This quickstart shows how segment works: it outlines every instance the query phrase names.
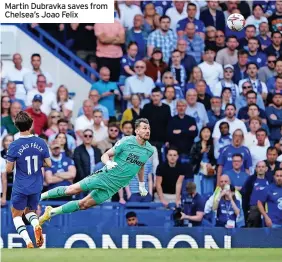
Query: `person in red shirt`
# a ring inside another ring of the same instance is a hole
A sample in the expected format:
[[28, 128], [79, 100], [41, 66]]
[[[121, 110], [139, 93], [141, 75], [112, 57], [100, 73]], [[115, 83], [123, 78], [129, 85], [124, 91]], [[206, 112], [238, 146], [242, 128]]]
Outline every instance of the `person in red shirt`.
[[44, 130], [46, 130], [48, 126], [47, 123], [47, 116], [42, 112], [40, 108], [42, 104], [42, 96], [38, 94], [36, 94], [33, 99], [32, 102], [32, 106], [25, 110], [30, 116], [33, 120], [34, 121], [33, 124], [34, 133], [38, 135], [42, 134]]

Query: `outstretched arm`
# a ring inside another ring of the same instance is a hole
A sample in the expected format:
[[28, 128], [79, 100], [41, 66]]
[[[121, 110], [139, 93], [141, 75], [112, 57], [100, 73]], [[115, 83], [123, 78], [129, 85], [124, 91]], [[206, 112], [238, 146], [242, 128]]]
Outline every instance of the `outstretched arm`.
[[111, 148], [102, 155], [101, 160], [106, 166], [108, 170], [109, 170], [115, 167], [116, 165], [117, 167], [117, 163], [111, 160], [111, 159], [115, 154], [115, 152], [113, 148]]
[[144, 178], [144, 164], [139, 171], [138, 173], [139, 185], [139, 191], [141, 196], [146, 196], [148, 193], [148, 191], [146, 190]]

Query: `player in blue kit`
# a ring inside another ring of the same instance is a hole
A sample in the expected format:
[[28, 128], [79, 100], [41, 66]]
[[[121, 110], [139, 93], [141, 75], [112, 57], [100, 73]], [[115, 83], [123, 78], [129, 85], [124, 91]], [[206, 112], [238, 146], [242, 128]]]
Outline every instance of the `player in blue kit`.
[[44, 241], [42, 233], [42, 229], [39, 224], [38, 217], [35, 212], [39, 203], [41, 192], [43, 188], [43, 180], [42, 167], [51, 167], [51, 162], [47, 145], [44, 140], [31, 134], [30, 130], [32, 126], [33, 121], [26, 112], [20, 111], [15, 118], [15, 125], [20, 132], [20, 137], [9, 145], [7, 156], [6, 172], [9, 173], [14, 171], [15, 177], [12, 190], [11, 201], [12, 205], [11, 210], [14, 224], [17, 231], [24, 240], [28, 248], [34, 248], [33, 244], [29, 236], [22, 218], [24, 214], [26, 218], [33, 226], [37, 246], [41, 247]]

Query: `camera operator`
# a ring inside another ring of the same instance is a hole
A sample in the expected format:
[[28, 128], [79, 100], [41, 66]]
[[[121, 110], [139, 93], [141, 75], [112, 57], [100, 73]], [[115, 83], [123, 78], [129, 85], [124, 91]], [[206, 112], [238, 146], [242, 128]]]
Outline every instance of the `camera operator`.
[[187, 226], [186, 225], [195, 227], [196, 226], [201, 226], [204, 214], [204, 208], [205, 204], [203, 199], [201, 195], [197, 193], [196, 188], [196, 184], [193, 182], [189, 182], [186, 184], [186, 188], [187, 196], [182, 199], [182, 207], [183, 212], [181, 212], [181, 216], [180, 220], [184, 220], [184, 226]]
[[236, 220], [240, 213], [240, 201], [236, 199], [235, 192], [235, 186], [226, 184], [221, 192], [219, 197], [215, 202], [213, 209], [217, 214], [216, 215], [217, 219], [216, 222], [216, 226], [218, 227], [235, 228], [236, 226]]

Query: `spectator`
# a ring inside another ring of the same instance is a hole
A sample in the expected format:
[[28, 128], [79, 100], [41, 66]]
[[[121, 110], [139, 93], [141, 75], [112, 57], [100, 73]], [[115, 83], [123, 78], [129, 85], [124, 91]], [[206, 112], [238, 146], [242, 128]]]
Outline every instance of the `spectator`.
[[215, 51], [217, 52], [225, 48], [226, 47], [225, 40], [225, 35], [223, 31], [219, 30], [216, 31], [215, 46]]
[[170, 29], [170, 25], [171, 21], [170, 17], [169, 17], [165, 15], [160, 17], [160, 28], [156, 30], [149, 34], [148, 41], [148, 56], [151, 57], [154, 47], [158, 47], [162, 50], [164, 62], [168, 63], [171, 52], [176, 48], [177, 37], [175, 32], [171, 30]]
[[209, 26], [206, 28], [205, 41], [205, 46], [211, 46], [215, 48], [216, 48], [216, 31], [217, 31], [215, 27], [211, 26]]
[[188, 105], [185, 113], [195, 119], [197, 125], [197, 129], [200, 130], [208, 123], [208, 118], [206, 110], [203, 104], [198, 102], [197, 101], [197, 91], [193, 89], [189, 89], [186, 94], [186, 100]]
[[238, 2], [230, 0], [223, 3], [225, 4], [227, 8], [228, 9], [223, 12], [225, 17], [226, 22], [228, 18], [233, 12], [233, 10], [239, 9], [238, 8]]
[[191, 164], [193, 167], [194, 180], [197, 185], [198, 191], [201, 194], [205, 195], [213, 192], [214, 188], [214, 183], [215, 167], [216, 161], [214, 157], [214, 149], [210, 129], [207, 127], [203, 127], [201, 130], [199, 135], [200, 141], [193, 145], [190, 153], [191, 157]]
[[237, 63], [238, 61], [238, 50], [236, 49], [238, 46], [238, 42], [236, 37], [234, 36], [229, 36], [227, 39], [226, 45], [227, 47], [222, 49], [219, 51], [218, 52], [216, 58], [216, 62], [224, 66], [230, 64], [232, 65]]
[[235, 187], [232, 185], [228, 186], [226, 186], [221, 192], [218, 199], [215, 202], [213, 209], [216, 213], [216, 227], [236, 228], [236, 222], [239, 216], [240, 212], [241, 205], [239, 200], [236, 198], [235, 193]]
[[69, 120], [71, 118], [74, 106], [74, 102], [71, 98], [70, 100], [68, 89], [64, 85], [60, 85], [57, 91], [57, 103], [60, 109], [60, 112], [62, 112], [64, 118], [68, 119]]
[[220, 119], [224, 118], [224, 110], [221, 109], [222, 105], [222, 102], [220, 97], [215, 96], [210, 99], [211, 107], [211, 109], [207, 111], [208, 118], [209, 120], [207, 124], [207, 128], [208, 126], [212, 131], [217, 121], [222, 120]]
[[233, 132], [237, 129], [241, 129], [244, 134], [247, 133], [247, 130], [245, 125], [244, 122], [236, 118], [236, 109], [235, 105], [231, 104], [227, 104], [225, 110], [225, 118], [222, 119], [217, 122], [216, 123], [213, 131], [213, 135], [212, 135], [214, 139], [219, 139], [220, 135], [220, 133], [219, 126], [221, 122], [227, 122], [229, 125], [229, 131], [232, 136], [233, 134]]
[[244, 79], [248, 77], [247, 72], [246, 73], [247, 68], [246, 66], [248, 62], [248, 53], [247, 51], [242, 49], [238, 51], [238, 62], [234, 65], [234, 69], [233, 82], [238, 85], [239, 81]]
[[106, 67], [102, 67], [99, 72], [100, 74], [101, 79], [96, 82], [92, 85], [91, 90], [97, 90], [100, 96], [99, 103], [108, 109], [110, 120], [115, 120], [115, 95], [119, 95], [119, 93], [118, 88], [116, 83], [110, 81], [110, 75], [112, 71], [111, 71]]
[[[278, 60], [276, 63], [275, 70], [275, 75], [272, 77], [268, 79], [267, 83], [267, 87], [270, 93], [274, 93], [277, 89], [282, 89], [281, 87], [282, 79], [282, 60]], [[267, 101], [271, 100], [271, 96], [270, 94], [268, 98], [267, 96]], [[271, 101], [270, 102], [271, 104]]]
[[249, 176], [250, 175], [243, 171], [242, 170], [243, 161], [243, 157], [241, 154], [237, 153], [232, 155], [232, 169], [229, 170], [224, 173], [229, 176], [230, 181], [233, 186], [239, 191], [241, 190], [245, 182]]
[[114, 145], [118, 140], [119, 133], [119, 129], [118, 125], [112, 122], [112, 123], [109, 124], [108, 129], [108, 137], [98, 143], [97, 142], [97, 147], [102, 153], [103, 154], [108, 150], [114, 146]]
[[[76, 142], [73, 136], [69, 134], [68, 135], [68, 131], [69, 121], [65, 119], [59, 119], [58, 122], [58, 133], [62, 133], [66, 134], [68, 146], [69, 149], [73, 152], [76, 146]], [[57, 134], [57, 133], [50, 135], [48, 139], [48, 143], [50, 144], [55, 138]]]
[[205, 80], [199, 80], [196, 84], [196, 89], [198, 96], [197, 102], [199, 102], [203, 104], [205, 106], [206, 110], [210, 110], [211, 108], [211, 104], [210, 99], [211, 101], [211, 97], [208, 93], [207, 95], [207, 85]]
[[203, 77], [211, 89], [212, 91], [219, 80], [223, 78], [223, 70], [222, 65], [214, 61], [215, 55], [216, 57], [216, 52], [213, 48], [209, 47], [208, 46], [205, 50], [205, 61], [200, 64], [199, 65], [203, 73]]
[[256, 165], [256, 171], [254, 175], [248, 177], [241, 191], [242, 192], [243, 208], [245, 215], [247, 223], [247, 227], [251, 228], [262, 227], [261, 215], [257, 205], [258, 201], [262, 201], [268, 189], [269, 182], [266, 176], [266, 172], [267, 168], [264, 161], [259, 161]]
[[282, 35], [280, 31], [273, 31], [271, 34], [271, 45], [268, 46], [264, 51], [267, 55], [271, 55], [269, 54], [275, 55], [277, 59], [282, 55], [282, 44], [281, 46], [282, 40]]
[[10, 115], [11, 100], [10, 99], [8, 96], [2, 96], [1, 99], [1, 119]]
[[[186, 91], [190, 89], [195, 89], [196, 82], [198, 82], [200, 80], [204, 80], [203, 78], [203, 74], [201, 68], [197, 66], [193, 67], [193, 68], [191, 73], [189, 82], [188, 82], [186, 87]], [[209, 86], [207, 84], [206, 89], [206, 91], [208, 95], [213, 96], [213, 95], [211, 91]]]
[[157, 147], [160, 157], [160, 154], [161, 148], [166, 141], [166, 132], [163, 130], [167, 130], [169, 121], [171, 117], [170, 107], [167, 105], [161, 102], [162, 96], [161, 90], [159, 88], [155, 88], [152, 90], [151, 99], [151, 103], [145, 105], [141, 114], [142, 119], [143, 118], [147, 118], [148, 119], [150, 123], [151, 131], [150, 141], [153, 145]]
[[103, 116], [102, 112], [98, 109], [94, 109], [93, 114], [94, 124], [93, 128], [94, 134], [94, 138], [95, 144], [98, 143], [103, 140], [107, 138], [108, 128], [103, 123]]
[[[263, 201], [258, 200], [258, 208], [260, 212], [264, 218], [266, 226], [272, 228], [281, 228], [282, 226], [282, 211], [280, 207], [281, 203], [282, 191], [281, 193], [282, 179], [282, 170], [280, 169], [275, 172], [274, 179], [274, 183], [270, 185], [267, 189], [267, 192], [262, 200]], [[268, 209], [267, 213], [266, 213], [264, 204], [267, 204], [268, 208]]]
[[171, 30], [175, 31], [177, 27], [179, 21], [180, 21], [183, 19], [187, 16], [187, 12], [185, 7], [187, 6], [185, 2], [183, 1], [177, 1], [175, 0], [172, 7], [171, 7], [166, 11], [166, 15], [170, 17], [171, 21], [171, 27], [170, 25]]
[[96, 54], [99, 71], [102, 67], [107, 67], [110, 71], [111, 75], [109, 80], [114, 82], [118, 81], [120, 73], [120, 60], [122, 56], [122, 50], [121, 46], [125, 41], [125, 29], [119, 21], [115, 19], [114, 23], [109, 24], [101, 23], [96, 23], [94, 26], [94, 31], [97, 38], [97, 45]]
[[23, 80], [25, 75], [30, 72], [30, 70], [22, 66], [22, 56], [18, 53], [14, 53], [13, 56], [12, 60], [14, 64], [14, 67], [8, 70], [7, 75], [7, 79], [8, 83], [11, 82], [15, 84], [16, 85], [14, 89], [15, 89], [15, 93], [12, 95], [14, 96], [13, 99], [15, 99], [15, 95], [23, 102], [26, 96], [26, 91]]
[[[136, 73], [136, 75], [127, 78], [125, 84], [125, 88], [123, 93], [124, 97], [125, 100], [129, 100], [132, 94], [139, 94], [142, 98], [141, 107], [145, 106], [143, 105], [149, 102], [149, 98], [152, 90], [155, 86], [154, 82], [153, 82], [152, 78], [149, 77], [145, 75], [146, 67], [146, 63], [140, 60], [135, 63], [134, 69]], [[127, 107], [131, 107], [131, 103], [128, 103]]]
[[246, 20], [246, 25], [254, 25], [256, 28], [256, 34], [260, 33], [259, 32], [259, 25], [264, 22], [264, 23], [268, 23], [268, 21], [266, 17], [264, 15], [264, 11], [262, 5], [258, 4], [253, 4], [252, 11], [253, 11], [253, 15], [249, 16]]
[[237, 85], [232, 81], [234, 74], [234, 67], [230, 64], [228, 64], [224, 66], [224, 68], [223, 79], [218, 82], [214, 87], [212, 90], [213, 94], [216, 96], [220, 97], [222, 94], [223, 89], [228, 88], [230, 88], [232, 97], [232, 101], [234, 104], [236, 100], [239, 95], [239, 89]]
[[75, 123], [75, 127], [74, 129], [76, 133], [77, 140], [77, 144], [80, 145], [82, 143], [83, 137], [83, 131], [86, 129], [92, 129], [93, 127], [94, 122], [93, 115], [93, 102], [90, 100], [85, 100], [83, 103], [83, 108], [84, 114], [76, 119]]
[[52, 109], [59, 111], [59, 109], [55, 93], [51, 90], [50, 89], [46, 89], [47, 85], [46, 84], [46, 78], [44, 75], [38, 74], [37, 76], [37, 80], [36, 84], [37, 84], [36, 88], [33, 88], [28, 91], [27, 96], [27, 100], [26, 105], [31, 107], [32, 101], [35, 95], [40, 95], [42, 96], [42, 100], [41, 111], [48, 116]]
[[181, 192], [183, 180], [185, 175], [188, 170], [185, 170], [183, 165], [177, 161], [179, 157], [178, 152], [175, 148], [169, 148], [167, 155], [167, 161], [164, 163], [159, 165], [157, 169], [156, 176], [157, 174], [156, 181], [156, 188], [157, 192], [155, 195], [155, 202], [161, 202], [166, 208], [170, 202], [174, 202], [178, 207], [181, 202]]
[[[23, 80], [25, 91], [29, 92], [33, 89], [39, 88], [38, 87], [38, 77], [40, 76], [44, 76], [45, 80], [45, 87], [50, 88], [50, 90], [54, 92], [55, 90], [55, 85], [53, 80], [51, 76], [48, 72], [42, 70], [41, 67], [41, 55], [36, 53], [31, 56], [32, 71], [25, 74], [23, 78]], [[22, 92], [21, 88], [20, 90], [17, 90], [16, 96], [18, 99], [22, 99], [25, 100], [26, 96], [26, 94]]]
[[177, 31], [178, 37], [182, 37], [184, 34], [185, 29], [187, 24], [189, 23], [193, 23], [195, 26], [196, 30], [196, 34], [198, 34], [204, 41], [205, 37], [205, 27], [204, 23], [196, 18], [197, 11], [197, 6], [195, 3], [189, 2], [187, 6], [187, 17], [182, 19], [178, 21], [176, 29]]
[[275, 65], [277, 60], [275, 56], [275, 55], [270, 54], [267, 58], [267, 66], [260, 67], [259, 71], [258, 72], [258, 76], [259, 80], [265, 83], [267, 83], [268, 79], [269, 79], [274, 76], [275, 72]]
[[[186, 53], [187, 47], [187, 42], [183, 39], [179, 39], [177, 42], [177, 49], [180, 53], [181, 57], [181, 63], [184, 67], [186, 71], [186, 79], [188, 80], [192, 71], [193, 67], [197, 66], [197, 64], [195, 59], [193, 56], [189, 55]], [[171, 58], [169, 64], [170, 66], [171, 64]]]
[[257, 35], [257, 37], [260, 43], [261, 49], [263, 51], [265, 51], [267, 47], [268, 47], [272, 44], [271, 39], [268, 35], [269, 35], [269, 29], [268, 22], [261, 22], [259, 26], [259, 35]]
[[255, 37], [253, 37], [248, 39], [248, 48], [249, 52], [248, 59], [249, 64], [250, 62], [255, 63], [257, 64], [258, 68], [262, 67], [266, 65], [267, 59], [266, 55], [262, 52], [258, 51], [259, 49], [259, 40]]
[[134, 131], [133, 125], [131, 121], [124, 121], [121, 126], [121, 130], [123, 134], [123, 136], [129, 136], [133, 135], [133, 131]]
[[256, 27], [253, 25], [249, 25], [245, 27], [245, 37], [240, 39], [239, 42], [239, 47], [237, 48], [242, 49], [243, 49], [247, 51], [249, 51], [248, 48], [248, 40], [253, 37], [255, 37], [256, 33]]
[[22, 108], [21, 109], [21, 104], [18, 102], [14, 102], [11, 104], [10, 111], [10, 115], [3, 118], [2, 117], [1, 126], [5, 127], [8, 133], [13, 135], [17, 133], [18, 133], [18, 129], [15, 127], [14, 123], [16, 115], [20, 112]]
[[5, 161], [6, 159], [6, 157], [9, 146], [14, 140], [13, 135], [9, 134], [8, 134], [4, 136], [1, 145], [2, 143], [2, 147], [1, 156]]
[[267, 87], [265, 83], [260, 81], [257, 77], [258, 70], [258, 66], [256, 63], [250, 62], [247, 65], [247, 70], [248, 78], [244, 79], [239, 82], [239, 91], [242, 92], [242, 84], [246, 81], [248, 81], [252, 83], [253, 89], [256, 93], [260, 94], [264, 100], [266, 99], [268, 91]]
[[71, 151], [68, 147], [67, 137], [65, 133], [58, 133], [57, 135], [56, 133], [55, 139], [59, 144], [61, 149], [61, 153], [65, 156], [70, 157], [68, 158], [72, 158], [73, 152], [74, 151]]
[[204, 200], [201, 195], [197, 192], [196, 185], [196, 184], [192, 182], [188, 182], [186, 185], [186, 191], [188, 196], [187, 197], [182, 199], [183, 212], [182, 213], [181, 220], [188, 220], [188, 224], [189, 222], [194, 227], [203, 225], [202, 224], [202, 222], [204, 214]]
[[130, 42], [136, 42], [138, 47], [137, 56], [138, 59], [142, 59], [146, 56], [147, 52], [147, 45], [148, 33], [144, 28], [144, 17], [140, 14], [138, 14], [134, 16], [133, 23], [133, 27], [130, 29], [126, 31], [126, 46], [128, 46]]
[[186, 53], [189, 55], [191, 55], [195, 59], [197, 63], [200, 63], [202, 59], [202, 55], [204, 54], [205, 44], [203, 40], [200, 36], [196, 34], [196, 28], [194, 24], [195, 23], [188, 22], [185, 28], [185, 34], [183, 35], [183, 39], [186, 41], [187, 45]]
[[171, 115], [172, 117], [176, 115], [177, 114], [176, 105], [176, 101], [178, 101], [174, 98], [176, 98], [175, 92], [175, 88], [172, 86], [166, 86], [165, 88], [164, 95], [164, 99], [162, 99], [162, 103], [167, 104], [170, 108]]
[[164, 96], [165, 88], [168, 86], [173, 86], [175, 91], [175, 99], [182, 99], [184, 98], [183, 91], [176, 83], [176, 79], [173, 76], [171, 72], [168, 71], [164, 73], [162, 77], [162, 83], [163, 87], [161, 87], [161, 90]]
[[195, 119], [192, 117], [185, 114], [186, 109], [187, 107], [187, 103], [185, 99], [181, 99], [177, 101], [176, 106], [177, 110], [177, 114], [169, 120], [168, 125], [168, 137], [167, 141], [169, 144], [169, 146], [175, 146], [178, 150], [179, 154], [183, 157], [189, 158], [191, 148], [193, 144], [194, 138], [197, 136], [198, 132]]
[[[250, 149], [253, 146], [257, 145], [256, 131], [257, 131], [262, 128], [262, 119], [257, 116], [255, 116], [250, 118], [249, 123], [247, 123], [250, 130], [246, 135], [245, 133], [244, 145]], [[269, 146], [270, 144], [268, 138], [267, 138], [265, 142], [265, 146]]]
[[279, 140], [281, 137], [282, 114], [282, 94], [280, 93], [274, 93], [273, 96], [272, 101], [273, 103], [266, 108], [266, 114], [268, 122], [268, 125], [270, 129], [270, 140], [272, 141]]
[[148, 1], [142, 3], [145, 5], [144, 10], [144, 21], [145, 19], [144, 25], [144, 29], [149, 33], [155, 30], [155, 21], [154, 21], [156, 16], [158, 15], [159, 17], [161, 16], [157, 14], [155, 6], [153, 3], [148, 3]]
[[125, 29], [130, 30], [133, 26], [133, 21], [135, 16], [137, 15], [141, 15], [142, 13], [140, 7], [134, 4], [133, 5], [133, 1], [126, 1], [123, 3], [119, 3], [120, 15], [120, 21], [122, 25]]
[[38, 94], [34, 96], [32, 101], [32, 105], [30, 108], [26, 109], [26, 112], [30, 115], [33, 120], [33, 129], [35, 133], [35, 134], [39, 135], [43, 133], [47, 129], [48, 123], [47, 117], [41, 110], [42, 100], [42, 96]]
[[[102, 111], [103, 115], [103, 121], [105, 125], [107, 125], [109, 120], [109, 113], [108, 109], [104, 106], [100, 104], [99, 103], [100, 96], [98, 91], [96, 90], [91, 90], [90, 89], [88, 98], [91, 100], [92, 100], [93, 104], [94, 105], [93, 110], [98, 109]], [[82, 107], [81, 107], [78, 112], [78, 116], [76, 117], [79, 117], [84, 114], [83, 109]]]
[[172, 63], [170, 67], [170, 70], [174, 77], [177, 81], [178, 84], [183, 90], [186, 85], [187, 78], [186, 73], [185, 67], [181, 64], [181, 54], [179, 50], [174, 50], [172, 53]]
[[26, 108], [25, 103], [25, 101], [21, 99], [16, 98], [16, 84], [17, 83], [13, 82], [8, 81], [6, 88], [7, 95], [10, 99], [10, 102], [12, 102], [16, 101], [20, 103], [22, 107], [22, 109], [25, 109]]
[[233, 100], [232, 102], [232, 97], [231, 88], [226, 87], [226, 89], [225, 87], [222, 91], [221, 97], [222, 103], [222, 105], [221, 109], [224, 110], [226, 106], [226, 105], [231, 103], [232, 105]]
[[98, 169], [98, 165], [100, 168], [101, 158], [101, 151], [97, 148], [92, 145], [93, 137], [93, 131], [90, 129], [86, 129], [83, 133], [83, 144], [82, 144], [75, 149], [74, 154], [74, 160], [75, 166], [77, 170], [77, 174], [75, 180], [75, 182], [79, 181], [92, 174]]
[[275, 11], [268, 19], [270, 31], [273, 32], [277, 31], [281, 33], [282, 33], [280, 26], [281, 26], [280, 22], [279, 21], [282, 17], [282, 2], [278, 0], [277, 2], [276, 0], [276, 7]]
[[146, 226], [146, 225], [142, 223], [138, 223], [138, 219], [136, 213], [132, 211], [131, 211], [127, 213], [126, 216], [127, 225], [130, 227], [134, 226], [137, 227], [142, 226]]
[[58, 126], [58, 122], [60, 118], [61, 117], [59, 112], [52, 110], [54, 111], [51, 111], [48, 117], [47, 124], [47, 129], [44, 133], [47, 137], [47, 138], [52, 135], [57, 134], [59, 131]]
[[7, 195], [7, 181], [6, 166], [6, 162], [1, 156], [0, 158], [0, 174], [1, 178], [0, 183], [0, 190], [1, 202], [1, 206], [5, 206], [6, 205]]
[[236, 130], [235, 130], [232, 136], [232, 144], [225, 147], [220, 151], [220, 154], [217, 162], [218, 166], [217, 175], [217, 181], [220, 181], [219, 177], [223, 174], [232, 169], [232, 156], [235, 154], [241, 154], [243, 158], [243, 164], [241, 167], [241, 171], [250, 174], [250, 169], [252, 165], [252, 160], [250, 152], [248, 148], [244, 146], [243, 145], [244, 135], [242, 131], [243, 130], [238, 129]]
[[[54, 140], [51, 145], [51, 155], [52, 167], [50, 168], [46, 168], [45, 171], [45, 177], [44, 175], [45, 180], [48, 185], [48, 190], [55, 188], [59, 186], [68, 186], [72, 184], [76, 176], [76, 168], [75, 168], [73, 160], [61, 153], [60, 145], [58, 141]], [[69, 197], [66, 198], [69, 199]]]
[[214, 155], [217, 160], [219, 156], [222, 149], [223, 148], [231, 144], [232, 142], [232, 137], [230, 134], [229, 130], [229, 126], [228, 122], [221, 122], [219, 125], [220, 134], [220, 138], [218, 139], [214, 139]]
[[141, 99], [139, 95], [137, 94], [132, 94], [131, 97], [130, 102], [132, 106], [132, 108], [127, 108], [123, 113], [121, 121], [121, 125], [123, 125], [124, 122], [129, 121], [134, 125], [135, 121], [139, 118], [142, 110], [140, 107], [141, 103]]
[[163, 54], [160, 48], [156, 47], [153, 50], [151, 58], [145, 62], [146, 64], [146, 69], [145, 73], [148, 77], [152, 78], [154, 82], [160, 82], [161, 80], [161, 76], [167, 69], [167, 65], [163, 60]]
[[273, 182], [273, 178], [276, 171], [282, 167], [282, 165], [278, 159], [278, 152], [277, 148], [273, 147], [274, 146], [269, 146], [267, 150], [266, 158], [264, 161], [266, 164], [267, 169], [266, 174], [267, 179], [271, 182]]
[[219, 5], [219, 1], [207, 1], [207, 3], [208, 9], [205, 10], [201, 12], [200, 16], [200, 20], [203, 21], [206, 27], [210, 26], [214, 26], [217, 30], [221, 30], [223, 33], [225, 30], [225, 19], [224, 14], [222, 11], [218, 10]]

